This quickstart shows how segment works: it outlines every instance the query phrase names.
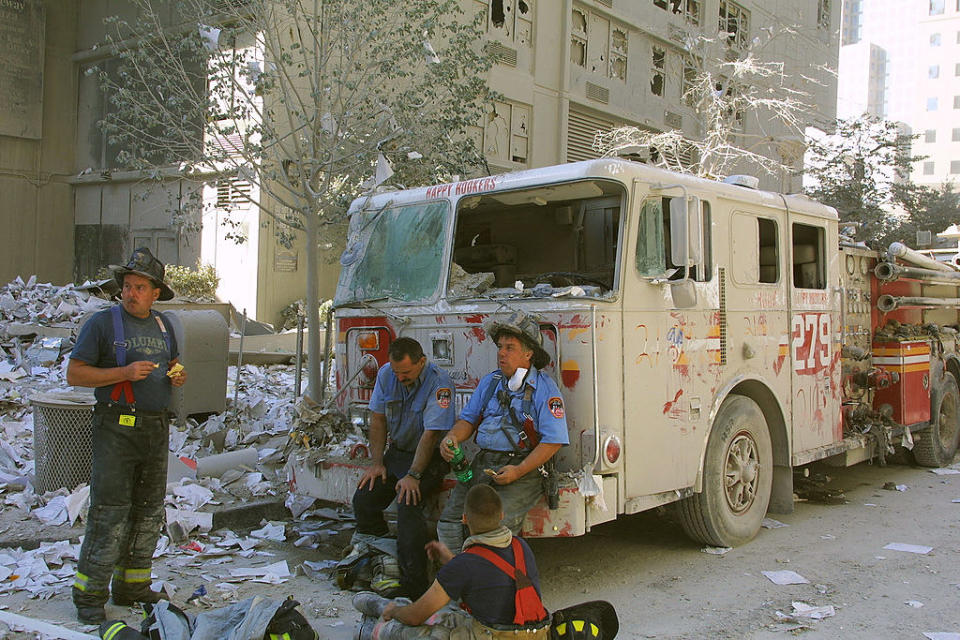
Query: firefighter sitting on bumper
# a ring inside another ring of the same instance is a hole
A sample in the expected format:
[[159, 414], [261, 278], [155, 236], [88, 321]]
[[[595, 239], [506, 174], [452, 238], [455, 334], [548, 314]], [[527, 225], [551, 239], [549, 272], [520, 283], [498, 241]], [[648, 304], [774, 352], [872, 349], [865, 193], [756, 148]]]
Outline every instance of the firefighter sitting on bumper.
[[[515, 535], [519, 533], [526, 514], [544, 495], [542, 469], [569, 440], [562, 396], [554, 380], [540, 370], [550, 363], [550, 356], [544, 351], [538, 322], [526, 314], [516, 313], [503, 322], [491, 322], [484, 329], [497, 345], [499, 369], [481, 379], [459, 419], [441, 443], [440, 453], [448, 462], [454, 456], [450, 445], [458, 445], [476, 432], [476, 443], [480, 448], [471, 465], [473, 477], [469, 485], [481, 482], [491, 483], [500, 495], [505, 515], [503, 522]], [[437, 526], [438, 539], [451, 549], [460, 549], [463, 538], [462, 515], [468, 484], [458, 483], [451, 493]]]
[[167, 319], [151, 308], [155, 301], [172, 299], [175, 293], [163, 282], [165, 266], [145, 248], [137, 248], [125, 266], [110, 265], [121, 288], [121, 304], [94, 315], [82, 328], [70, 357], [67, 373], [68, 384], [95, 388], [96, 404], [93, 421], [93, 447], [89, 515], [72, 592], [80, 623], [97, 624], [105, 620], [104, 606], [111, 577], [113, 600], [118, 606], [157, 601], [163, 596], [150, 590], [152, 556], [163, 525], [169, 435], [167, 410], [171, 397], [171, 386], [183, 386], [187, 374], [178, 363], [178, 346]]
[[[428, 546], [431, 555], [442, 564], [435, 581], [423, 596], [414, 603], [403, 605], [364, 592], [354, 597], [354, 604], [365, 616], [356, 635], [359, 639], [402, 640], [420, 638], [454, 637], [475, 639], [520, 637], [529, 640], [545, 640], [550, 637], [550, 617], [542, 605], [538, 572], [533, 554], [527, 543], [512, 534], [501, 522], [503, 518], [502, 504], [496, 491], [486, 485], [476, 485], [466, 495], [464, 520], [471, 534], [464, 544], [464, 552], [454, 555], [443, 543], [431, 542]], [[446, 606], [452, 600], [461, 602], [461, 610]], [[379, 615], [382, 621], [373, 620]]]
[[[435, 452], [441, 435], [450, 428], [454, 420], [453, 385], [447, 373], [427, 361], [420, 344], [412, 338], [402, 337], [393, 341], [389, 348], [389, 363], [380, 368], [369, 404], [371, 415], [369, 438], [373, 462], [361, 478], [353, 498], [358, 535], [384, 536], [389, 532], [382, 512], [396, 497], [398, 522], [397, 544], [401, 578], [401, 585], [378, 585], [376, 589], [382, 593], [418, 598], [428, 587], [425, 546], [429, 538], [424, 511], [424, 500], [439, 489], [441, 480], [450, 469]], [[384, 453], [388, 434], [391, 442]]]

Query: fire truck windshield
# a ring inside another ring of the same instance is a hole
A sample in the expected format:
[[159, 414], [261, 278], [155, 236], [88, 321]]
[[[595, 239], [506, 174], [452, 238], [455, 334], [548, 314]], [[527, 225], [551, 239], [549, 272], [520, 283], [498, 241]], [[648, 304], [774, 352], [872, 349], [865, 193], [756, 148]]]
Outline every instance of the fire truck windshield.
[[355, 213], [351, 220], [348, 246], [341, 260], [342, 268], [335, 301], [338, 305], [382, 299], [405, 302], [423, 302], [431, 300], [438, 290], [443, 272], [443, 258], [449, 207], [448, 202], [431, 202], [391, 207], [381, 210]]
[[582, 179], [502, 192], [495, 191], [466, 197], [459, 201], [449, 292], [449, 297], [546, 296], [565, 295], [594, 297], [609, 294], [615, 287], [625, 190], [620, 183], [598, 179]]

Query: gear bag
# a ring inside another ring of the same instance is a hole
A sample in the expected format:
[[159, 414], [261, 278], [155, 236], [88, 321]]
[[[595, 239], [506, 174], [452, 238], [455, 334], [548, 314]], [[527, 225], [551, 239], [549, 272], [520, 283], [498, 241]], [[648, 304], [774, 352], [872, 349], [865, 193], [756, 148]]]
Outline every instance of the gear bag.
[[515, 598], [515, 610], [514, 625], [526, 625], [543, 621], [549, 616], [542, 604], [541, 599], [533, 583], [527, 575], [525, 558], [522, 546], [517, 538], [513, 538], [511, 545], [514, 556], [514, 565], [512, 565], [491, 550], [477, 545], [470, 547], [464, 552], [476, 555], [490, 562], [495, 566], [514, 580], [516, 589]]

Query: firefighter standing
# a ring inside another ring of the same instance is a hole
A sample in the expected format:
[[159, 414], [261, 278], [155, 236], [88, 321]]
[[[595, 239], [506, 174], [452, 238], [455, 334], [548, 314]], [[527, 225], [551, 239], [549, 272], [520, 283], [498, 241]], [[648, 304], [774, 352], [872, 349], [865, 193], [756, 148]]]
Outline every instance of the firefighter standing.
[[554, 380], [540, 370], [550, 363], [550, 356], [544, 351], [538, 322], [526, 314], [516, 313], [504, 322], [491, 322], [485, 330], [497, 345], [499, 369], [483, 378], [440, 447], [441, 454], [448, 462], [453, 456], [452, 447], [466, 440], [476, 431], [476, 443], [481, 449], [472, 462], [473, 478], [470, 483], [458, 483], [451, 493], [437, 526], [438, 537], [449, 549], [460, 550], [463, 540], [462, 518], [465, 496], [470, 485], [480, 482], [491, 482], [500, 495], [505, 515], [503, 522], [515, 535], [519, 533], [526, 514], [544, 494], [544, 477], [540, 471], [569, 440], [562, 396]]
[[67, 373], [68, 384], [95, 388], [96, 403], [93, 421], [93, 448], [89, 514], [72, 592], [80, 623], [97, 624], [105, 620], [104, 608], [112, 575], [112, 598], [116, 605], [156, 602], [163, 597], [150, 589], [152, 556], [163, 524], [169, 435], [168, 407], [173, 386], [183, 386], [187, 374], [179, 364], [176, 339], [166, 318], [151, 308], [155, 301], [172, 299], [175, 293], [163, 282], [165, 266], [145, 248], [137, 248], [125, 266], [110, 265], [117, 283], [121, 288], [121, 304], [96, 314], [83, 326], [70, 357]]
[[[401, 580], [399, 585], [377, 585], [380, 593], [418, 598], [428, 587], [425, 546], [429, 538], [423, 506], [424, 499], [438, 489], [448, 467], [435, 452], [440, 438], [454, 422], [453, 385], [448, 374], [427, 361], [420, 344], [412, 338], [402, 337], [393, 341], [389, 348], [389, 363], [380, 368], [369, 404], [371, 414], [369, 440], [373, 462], [361, 478], [353, 498], [358, 535], [385, 536], [389, 530], [381, 512], [397, 498], [398, 536], [397, 541]], [[390, 445], [385, 447], [389, 435]]]

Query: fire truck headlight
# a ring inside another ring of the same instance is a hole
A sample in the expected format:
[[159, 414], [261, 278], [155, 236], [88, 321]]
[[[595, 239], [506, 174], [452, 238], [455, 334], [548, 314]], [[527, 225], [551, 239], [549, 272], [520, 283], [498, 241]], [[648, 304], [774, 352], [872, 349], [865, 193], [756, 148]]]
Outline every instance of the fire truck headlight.
[[377, 331], [363, 331], [358, 333], [357, 338], [357, 345], [361, 351], [375, 351], [379, 350], [379, 335]]
[[620, 457], [622, 450], [620, 439], [614, 435], [606, 437], [603, 448], [604, 458], [608, 465], [613, 465], [617, 463]]

